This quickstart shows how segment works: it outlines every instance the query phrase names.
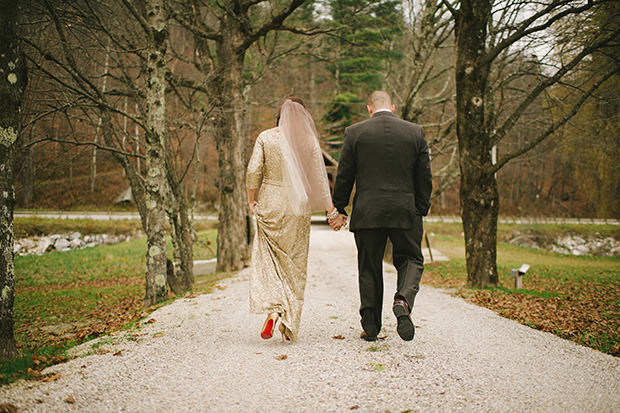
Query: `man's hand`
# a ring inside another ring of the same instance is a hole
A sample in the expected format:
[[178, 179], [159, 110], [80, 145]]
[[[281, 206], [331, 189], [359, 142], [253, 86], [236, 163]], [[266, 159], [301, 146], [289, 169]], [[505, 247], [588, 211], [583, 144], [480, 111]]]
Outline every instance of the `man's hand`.
[[339, 231], [342, 227], [346, 225], [347, 220], [347, 216], [343, 214], [339, 214], [337, 218], [334, 219], [329, 221], [329, 224], [331, 228], [335, 231]]

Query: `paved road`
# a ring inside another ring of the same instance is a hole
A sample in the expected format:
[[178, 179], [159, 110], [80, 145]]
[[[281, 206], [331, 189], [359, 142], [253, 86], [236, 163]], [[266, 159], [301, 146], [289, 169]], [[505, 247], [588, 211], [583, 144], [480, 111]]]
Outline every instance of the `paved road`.
[[[81, 219], [104, 220], [140, 219], [139, 212], [120, 212], [104, 211], [100, 212], [94, 211], [85, 211], [81, 212], [71, 211], [58, 211], [16, 210], [14, 213], [14, 217], [37, 217], [44, 218], [67, 219]], [[218, 220], [217, 216], [211, 215], [195, 215], [194, 218], [204, 220]]]
[[[79, 212], [57, 211], [39, 211], [17, 210], [13, 213], [15, 217], [29, 217], [34, 216], [46, 218], [75, 219], [93, 219], [97, 220], [120, 219], [139, 219], [138, 212], [95, 212], [89, 211]], [[584, 224], [591, 225], [620, 225], [620, 220], [614, 219], [572, 218], [555, 218], [533, 217], [500, 217], [498, 222], [508, 224], [563, 224], [580, 225]], [[462, 222], [460, 216], [428, 216], [424, 218], [425, 222], [435, 222], [458, 223]], [[219, 218], [215, 215], [207, 215], [199, 214], [194, 217], [195, 219], [208, 220], [216, 220]], [[324, 221], [324, 218], [319, 216], [313, 216], [313, 220], [320, 221]]]
[[325, 225], [312, 228], [308, 286], [299, 342], [283, 343], [277, 338], [266, 341], [258, 337], [264, 316], [248, 314], [248, 269], [223, 282], [214, 293], [181, 299], [156, 311], [140, 329], [99, 340], [99, 346], [87, 343], [76, 350], [84, 356], [47, 370], [58, 379], [51, 382], [22, 382], [0, 389], [0, 403], [12, 403], [24, 411], [80, 411], [263, 412], [268, 411], [327, 412], [399, 412], [407, 410], [423, 412], [620, 412], [620, 359], [615, 358], [524, 326], [428, 286], [423, 286], [415, 306], [416, 338], [411, 342], [402, 342], [395, 331], [395, 321], [389, 310], [396, 276], [392, 270], [386, 274], [384, 339], [374, 344], [360, 341], [354, 240], [349, 232], [332, 233]]

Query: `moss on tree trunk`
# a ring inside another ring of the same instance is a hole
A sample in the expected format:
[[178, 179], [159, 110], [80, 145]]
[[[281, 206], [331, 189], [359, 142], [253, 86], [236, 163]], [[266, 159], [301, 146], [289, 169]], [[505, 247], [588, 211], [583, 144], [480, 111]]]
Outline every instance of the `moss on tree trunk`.
[[15, 174], [15, 158], [17, 141], [21, 127], [21, 108], [23, 97], [27, 82], [27, 72], [24, 57], [21, 52], [20, 43], [15, 31], [19, 14], [17, 1], [0, 0], [0, 69], [0, 360], [15, 357], [18, 353], [13, 332], [14, 318], [14, 248], [13, 215], [15, 200], [14, 182]]

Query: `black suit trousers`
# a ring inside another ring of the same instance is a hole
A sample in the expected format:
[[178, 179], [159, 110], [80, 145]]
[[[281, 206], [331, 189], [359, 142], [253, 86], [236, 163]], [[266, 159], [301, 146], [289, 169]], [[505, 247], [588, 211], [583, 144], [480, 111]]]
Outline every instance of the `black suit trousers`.
[[360, 311], [362, 327], [369, 335], [378, 335], [382, 325], [382, 312], [384, 288], [382, 262], [388, 237], [393, 245], [393, 260], [397, 273], [397, 286], [394, 298], [401, 298], [406, 301], [410, 309], [413, 309], [414, 301], [417, 294], [424, 267], [423, 263], [424, 259], [421, 248], [423, 234], [422, 217], [416, 214], [413, 227], [409, 229], [385, 228], [358, 229], [354, 232], [358, 253], [359, 286], [361, 302]]

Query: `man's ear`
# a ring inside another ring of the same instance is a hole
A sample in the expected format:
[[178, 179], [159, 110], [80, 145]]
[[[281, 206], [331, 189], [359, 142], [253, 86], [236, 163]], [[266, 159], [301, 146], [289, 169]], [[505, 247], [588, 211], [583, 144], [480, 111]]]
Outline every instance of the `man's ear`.
[[372, 116], [373, 115], [373, 111], [371, 107], [369, 106], [371, 105], [367, 105], [367, 110], [370, 116]]
[[396, 106], [392, 105], [391, 110], [392, 113], [396, 112], [395, 111], [395, 107]]

